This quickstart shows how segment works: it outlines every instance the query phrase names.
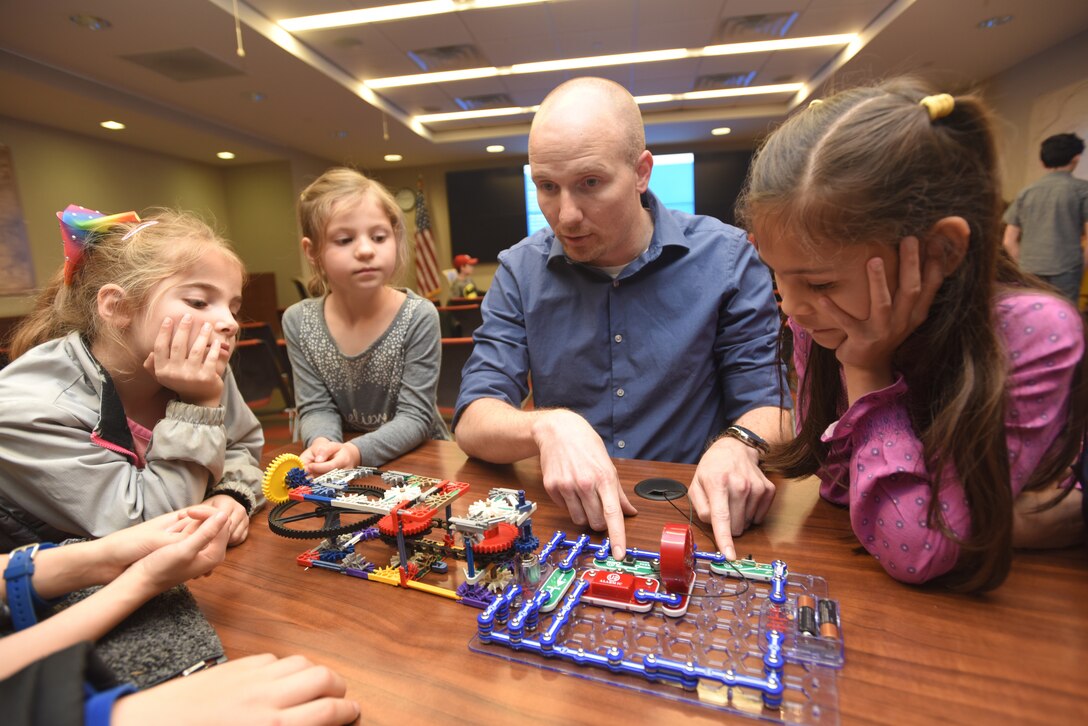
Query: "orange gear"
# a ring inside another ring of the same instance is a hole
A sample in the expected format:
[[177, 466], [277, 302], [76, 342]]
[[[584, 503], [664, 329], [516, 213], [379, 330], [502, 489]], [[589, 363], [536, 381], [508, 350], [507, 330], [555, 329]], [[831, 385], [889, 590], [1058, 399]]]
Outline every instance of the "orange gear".
[[425, 533], [432, 528], [432, 518], [435, 512], [434, 508], [420, 507], [409, 509], [398, 506], [378, 521], [377, 526], [381, 534], [390, 537], [397, 537], [398, 529], [397, 517], [399, 513], [404, 535], [409, 537]]
[[518, 527], [501, 521], [497, 526], [485, 532], [484, 539], [472, 547], [474, 551], [481, 554], [495, 554], [503, 552], [511, 548], [518, 534]]

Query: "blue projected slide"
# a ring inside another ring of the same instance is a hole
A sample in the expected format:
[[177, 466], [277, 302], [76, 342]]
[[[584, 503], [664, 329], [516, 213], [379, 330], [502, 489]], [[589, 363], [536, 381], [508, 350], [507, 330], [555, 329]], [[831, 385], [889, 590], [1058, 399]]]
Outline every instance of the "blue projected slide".
[[[689, 153], [654, 156], [654, 163], [649, 188], [660, 200], [665, 207], [694, 214], [694, 155]], [[527, 234], [531, 234], [548, 225], [537, 203], [536, 190], [531, 178], [530, 168], [527, 163], [523, 168], [527, 216]]]

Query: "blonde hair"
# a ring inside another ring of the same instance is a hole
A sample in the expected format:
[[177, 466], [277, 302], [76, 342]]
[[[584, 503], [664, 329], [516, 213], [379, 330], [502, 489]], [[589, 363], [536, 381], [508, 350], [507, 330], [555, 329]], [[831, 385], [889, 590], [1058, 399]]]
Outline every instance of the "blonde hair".
[[198, 266], [210, 250], [217, 250], [236, 263], [244, 279], [245, 265], [228, 243], [199, 218], [191, 213], [164, 209], [155, 211], [142, 222], [122, 223], [95, 232], [85, 248], [83, 260], [76, 269], [70, 285], [65, 285], [63, 265], [39, 293], [32, 311], [13, 333], [10, 356], [14, 359], [36, 345], [77, 331], [91, 344], [103, 340], [127, 349], [127, 344], [122, 331], [105, 324], [98, 314], [98, 292], [104, 285], [115, 284], [124, 290], [124, 305], [131, 311], [150, 310], [156, 288], [163, 280]]
[[396, 243], [396, 258], [394, 273], [403, 270], [407, 260], [406, 223], [402, 213], [392, 195], [384, 185], [354, 169], [337, 166], [326, 171], [303, 190], [298, 201], [298, 217], [303, 236], [311, 241], [310, 267], [311, 274], [307, 282], [307, 288], [311, 295], [320, 296], [328, 292], [327, 275], [319, 261], [326, 241], [325, 234], [330, 218], [344, 204], [361, 201], [369, 195], [379, 205], [390, 221]]

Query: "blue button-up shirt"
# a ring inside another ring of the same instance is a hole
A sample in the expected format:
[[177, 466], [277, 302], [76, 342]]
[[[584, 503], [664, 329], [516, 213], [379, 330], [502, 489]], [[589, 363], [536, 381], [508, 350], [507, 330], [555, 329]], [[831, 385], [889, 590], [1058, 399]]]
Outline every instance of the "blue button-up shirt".
[[711, 438], [744, 413], [759, 406], [790, 406], [775, 348], [780, 324], [768, 269], [761, 263], [743, 231], [712, 218], [668, 210], [648, 191], [644, 198], [655, 222], [650, 247], [613, 279], [603, 271], [568, 259], [550, 229], [543, 229], [500, 254], [498, 270], [482, 304], [483, 324], [476, 330], [474, 352], [465, 366], [454, 418], [454, 426], [466, 407], [477, 398], [497, 398], [518, 407], [527, 395], [530, 371], [535, 406], [568, 408], [581, 414], [600, 435], [610, 456], [696, 463]]

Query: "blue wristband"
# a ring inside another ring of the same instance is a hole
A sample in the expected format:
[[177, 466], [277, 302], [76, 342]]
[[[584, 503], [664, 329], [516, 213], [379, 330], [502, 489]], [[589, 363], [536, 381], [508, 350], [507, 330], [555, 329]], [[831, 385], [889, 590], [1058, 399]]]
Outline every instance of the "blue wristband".
[[101, 692], [91, 693], [84, 702], [84, 726], [110, 726], [113, 705], [121, 697], [136, 692], [136, 688], [132, 684], [127, 683]]
[[36, 543], [17, 548], [10, 553], [10, 558], [4, 573], [6, 583], [7, 601], [11, 614], [12, 622], [15, 630], [20, 631], [37, 623], [36, 608], [46, 608], [51, 604], [39, 597], [33, 588], [32, 577], [35, 570], [33, 560], [39, 550], [56, 547], [51, 543]]

